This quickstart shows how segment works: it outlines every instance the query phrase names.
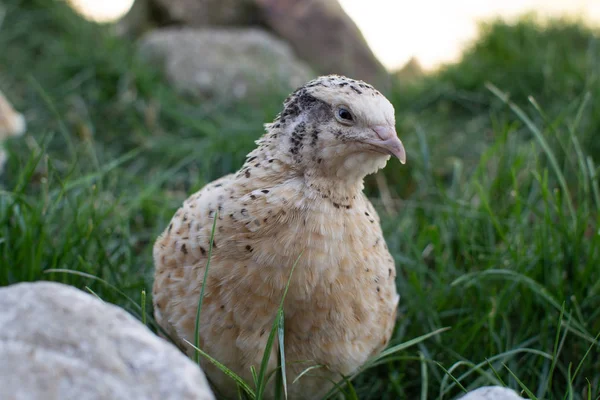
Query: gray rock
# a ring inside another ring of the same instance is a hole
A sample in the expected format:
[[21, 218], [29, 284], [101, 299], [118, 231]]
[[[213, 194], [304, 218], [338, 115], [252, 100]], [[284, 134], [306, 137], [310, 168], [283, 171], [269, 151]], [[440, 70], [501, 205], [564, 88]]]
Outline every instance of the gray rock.
[[210, 400], [214, 397], [201, 370], [172, 345], [159, 338], [129, 314], [123, 310], [67, 285], [47, 282], [17, 284], [0, 289], [0, 399], [44, 400], [97, 399], [123, 400], [142, 399], [203, 399]]
[[240, 99], [266, 94], [276, 89], [286, 93], [302, 85], [314, 76], [308, 67], [296, 59], [291, 49], [286, 44], [264, 31], [257, 28], [239, 29], [219, 29], [167, 28], [153, 31], [142, 37], [139, 49], [140, 55], [161, 68], [170, 82], [180, 93], [201, 98], [211, 98], [219, 100]]
[[385, 92], [391, 84], [390, 76], [385, 68], [373, 53], [356, 24], [346, 13], [337, 0], [136, 0], [134, 7], [118, 24], [118, 33], [136, 36], [157, 26], [181, 26], [199, 28], [234, 27], [262, 27], [289, 45], [298, 57], [307, 63], [320, 74], [340, 74], [366, 81], [374, 85], [380, 90]]
[[468, 393], [459, 399], [462, 400], [522, 400], [523, 398], [518, 395], [514, 390], [507, 388], [499, 386], [487, 386], [485, 387], [481, 387]]

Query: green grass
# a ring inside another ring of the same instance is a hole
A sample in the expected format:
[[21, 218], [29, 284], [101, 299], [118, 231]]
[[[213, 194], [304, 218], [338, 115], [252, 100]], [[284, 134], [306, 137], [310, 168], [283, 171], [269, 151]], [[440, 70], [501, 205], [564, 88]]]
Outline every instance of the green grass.
[[[450, 399], [467, 389], [490, 384], [503, 384], [540, 399], [596, 399], [600, 394], [600, 236], [598, 171], [600, 118], [600, 34], [571, 21], [544, 23], [529, 17], [511, 26], [499, 21], [484, 26], [483, 36], [466, 51], [463, 61], [413, 82], [400, 82], [389, 96], [397, 109], [398, 130], [407, 147], [408, 165], [390, 162], [383, 175], [367, 179], [367, 190], [381, 214], [387, 242], [397, 262], [400, 311], [389, 354], [371, 363], [344, 391], [346, 399]], [[199, 105], [175, 95], [158, 73], [135, 58], [133, 44], [110, 36], [108, 28], [81, 21], [61, 4], [42, 0], [4, 0], [6, 15], [0, 27], [0, 87], [26, 116], [30, 127], [26, 137], [8, 142], [11, 157], [0, 182], [0, 285], [45, 279], [68, 283], [90, 291], [106, 301], [119, 304], [154, 327], [149, 301], [142, 297], [142, 290], [150, 291], [152, 280], [151, 245], [185, 197], [211, 180], [238, 168], [262, 130], [262, 123], [275, 117], [285, 92], [249, 103], [224, 106], [204, 102]]]

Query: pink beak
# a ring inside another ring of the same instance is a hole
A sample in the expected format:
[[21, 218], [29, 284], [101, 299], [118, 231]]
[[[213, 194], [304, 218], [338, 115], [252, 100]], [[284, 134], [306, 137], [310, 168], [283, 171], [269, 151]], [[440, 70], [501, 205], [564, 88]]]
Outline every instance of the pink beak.
[[390, 154], [398, 158], [402, 164], [406, 164], [406, 153], [403, 145], [397, 135], [394, 126], [378, 125], [370, 128], [376, 133], [377, 137], [376, 139], [368, 140], [367, 143], [378, 147]]

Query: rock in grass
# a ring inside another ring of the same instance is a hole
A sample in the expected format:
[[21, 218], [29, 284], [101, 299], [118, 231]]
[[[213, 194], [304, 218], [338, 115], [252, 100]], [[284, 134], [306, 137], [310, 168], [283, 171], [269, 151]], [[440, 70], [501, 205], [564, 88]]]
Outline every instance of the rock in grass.
[[385, 91], [389, 88], [390, 82], [388, 72], [373, 53], [356, 24], [346, 13], [337, 0], [136, 0], [135, 5], [119, 25], [118, 31], [122, 34], [129, 34], [136, 36], [156, 26], [184, 26], [197, 28], [240, 27], [261, 26], [288, 44], [301, 59], [306, 62], [320, 74], [342, 74], [366, 81]]
[[203, 373], [199, 368], [172, 345], [156, 336], [136, 319], [123, 310], [67, 285], [47, 282], [21, 283], [0, 289], [0, 383], [0, 399], [43, 399], [47, 400], [94, 399], [128, 400], [133, 399], [207, 399], [214, 399]]
[[0, 173], [2, 173], [5, 162], [6, 162], [7, 156], [3, 146], [5, 141], [12, 136], [20, 136], [26, 131], [26, 124], [25, 119], [22, 114], [18, 113], [0, 90]]
[[488, 386], [479, 388], [468, 393], [458, 400], [520, 400], [524, 399], [518, 395], [514, 390], [507, 388], [499, 386]]
[[162, 69], [172, 86], [181, 93], [203, 99], [207, 98], [227, 102], [241, 99], [254, 98], [260, 101], [261, 96], [271, 96], [274, 90], [285, 94], [299, 86], [312, 76], [310, 69], [295, 57], [289, 46], [265, 31], [256, 28], [222, 29], [165, 28], [153, 31], [142, 38], [139, 49], [140, 55]]

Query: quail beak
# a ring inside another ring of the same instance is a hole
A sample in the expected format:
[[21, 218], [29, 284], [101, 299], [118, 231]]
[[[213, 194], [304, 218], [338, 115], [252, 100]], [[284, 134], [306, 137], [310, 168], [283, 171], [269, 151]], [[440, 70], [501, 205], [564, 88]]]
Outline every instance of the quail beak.
[[397, 135], [394, 126], [379, 125], [370, 127], [376, 135], [375, 137], [364, 141], [366, 143], [376, 147], [377, 151], [397, 157], [403, 165], [406, 163], [406, 155], [404, 147]]

